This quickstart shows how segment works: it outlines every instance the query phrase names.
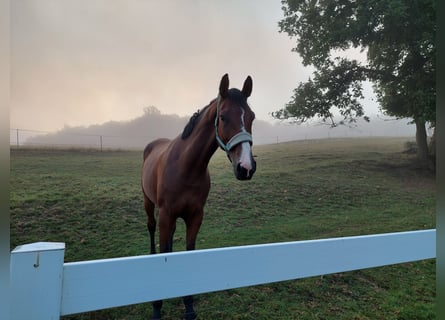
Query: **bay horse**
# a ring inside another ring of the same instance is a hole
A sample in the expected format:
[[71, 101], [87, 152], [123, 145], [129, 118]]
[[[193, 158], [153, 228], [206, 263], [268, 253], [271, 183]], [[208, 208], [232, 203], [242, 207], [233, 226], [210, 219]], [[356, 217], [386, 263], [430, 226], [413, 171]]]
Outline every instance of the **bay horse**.
[[[250, 180], [256, 170], [256, 163], [252, 155], [252, 125], [255, 115], [247, 103], [247, 99], [252, 93], [252, 78], [248, 75], [241, 90], [234, 88], [229, 89], [229, 77], [226, 73], [221, 79], [217, 98], [212, 100], [203, 110], [197, 112], [190, 118], [181, 135], [172, 140], [166, 139], [158, 139], [148, 144], [144, 149], [141, 181], [144, 200], [144, 206], [148, 218], [147, 225], [150, 236], [151, 254], [156, 254], [155, 239], [156, 223], [154, 209], [158, 207], [159, 247], [160, 253], [173, 252], [173, 237], [176, 227], [176, 220], [182, 217], [186, 226], [186, 250], [194, 250], [197, 235], [203, 219], [203, 209], [210, 190], [210, 178], [208, 168], [208, 164], [212, 156], [219, 147], [225, 151], [233, 167], [235, 177], [239, 180]], [[197, 319], [193, 306], [193, 296], [183, 297], [185, 308], [185, 320]], [[162, 300], [153, 302], [153, 319], [161, 319]]]

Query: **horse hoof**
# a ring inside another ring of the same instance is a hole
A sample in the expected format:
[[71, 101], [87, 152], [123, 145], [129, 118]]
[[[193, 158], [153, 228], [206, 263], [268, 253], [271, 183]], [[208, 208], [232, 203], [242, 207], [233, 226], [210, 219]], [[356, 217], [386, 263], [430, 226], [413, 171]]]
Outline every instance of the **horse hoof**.
[[197, 316], [195, 312], [191, 312], [189, 313], [185, 313], [184, 316], [184, 320], [196, 320], [197, 318]]

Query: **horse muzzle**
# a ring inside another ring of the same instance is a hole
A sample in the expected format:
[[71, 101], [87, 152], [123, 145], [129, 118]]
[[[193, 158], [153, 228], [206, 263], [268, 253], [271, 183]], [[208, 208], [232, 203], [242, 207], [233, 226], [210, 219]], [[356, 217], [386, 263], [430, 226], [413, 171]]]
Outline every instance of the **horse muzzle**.
[[256, 161], [251, 156], [251, 165], [247, 167], [240, 162], [239, 161], [235, 167], [234, 165], [234, 170], [236, 178], [239, 180], [250, 180], [253, 176], [256, 170]]
[[238, 180], [250, 180], [253, 176], [256, 170], [256, 163], [252, 155], [251, 147], [249, 142], [244, 142], [237, 145], [237, 150], [229, 155], [229, 157], [231, 160], [235, 175]]

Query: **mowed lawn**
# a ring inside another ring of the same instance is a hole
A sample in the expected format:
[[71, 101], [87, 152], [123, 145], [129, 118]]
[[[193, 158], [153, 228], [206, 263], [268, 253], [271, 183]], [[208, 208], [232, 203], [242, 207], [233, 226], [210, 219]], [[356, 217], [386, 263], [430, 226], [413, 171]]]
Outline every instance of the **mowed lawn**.
[[[209, 166], [212, 179], [212, 185], [197, 243], [197, 249], [403, 231], [435, 228], [435, 174], [416, 165], [415, 156], [404, 152], [407, 137], [312, 140], [254, 147], [258, 170], [251, 181], [236, 181], [228, 159], [222, 151], [217, 151]], [[149, 241], [140, 185], [142, 151], [109, 151], [32, 149], [11, 149], [10, 211], [11, 215], [11, 250], [17, 245], [39, 241], [66, 242], [65, 262], [148, 254]], [[435, 319], [435, 259], [318, 277], [198, 295], [195, 302], [198, 319]], [[151, 314], [151, 305], [146, 303], [70, 316], [65, 319], [148, 319]], [[182, 315], [182, 299], [164, 301], [164, 319], [180, 319]], [[185, 250], [185, 229], [182, 221], [178, 221], [174, 242], [174, 251]]]

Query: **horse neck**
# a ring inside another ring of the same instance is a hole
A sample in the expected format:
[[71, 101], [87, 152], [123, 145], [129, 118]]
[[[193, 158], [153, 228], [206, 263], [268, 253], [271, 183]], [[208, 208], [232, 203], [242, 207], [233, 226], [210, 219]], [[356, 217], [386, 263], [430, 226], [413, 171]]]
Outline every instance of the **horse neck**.
[[205, 111], [201, 116], [202, 117], [196, 125], [191, 134], [185, 141], [187, 145], [184, 149], [182, 156], [190, 170], [196, 170], [198, 173], [207, 172], [208, 163], [218, 147], [216, 140], [215, 133], [214, 118], [216, 114], [216, 102], [213, 102]]

